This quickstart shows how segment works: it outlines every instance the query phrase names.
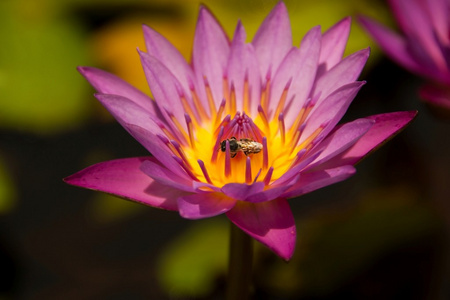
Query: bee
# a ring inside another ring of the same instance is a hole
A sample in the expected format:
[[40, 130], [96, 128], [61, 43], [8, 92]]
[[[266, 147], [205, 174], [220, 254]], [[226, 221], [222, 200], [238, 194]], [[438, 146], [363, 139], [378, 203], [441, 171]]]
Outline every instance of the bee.
[[226, 141], [229, 141], [230, 153], [231, 158], [234, 158], [237, 154], [238, 152], [242, 152], [247, 156], [251, 154], [255, 154], [260, 152], [262, 150], [263, 146], [262, 144], [251, 139], [245, 138], [238, 140], [234, 137], [230, 137], [232, 138], [222, 141], [220, 145], [220, 149], [222, 152], [226, 152]]

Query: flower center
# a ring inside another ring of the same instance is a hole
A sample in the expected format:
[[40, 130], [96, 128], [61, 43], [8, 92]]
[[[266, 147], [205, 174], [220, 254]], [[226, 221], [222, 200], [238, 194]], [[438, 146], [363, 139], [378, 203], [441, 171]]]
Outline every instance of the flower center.
[[284, 113], [290, 82], [287, 83], [275, 107], [269, 109], [268, 105], [271, 88], [270, 78], [261, 89], [258, 109], [251, 118], [249, 114], [250, 98], [247, 79], [245, 80], [241, 108], [236, 106], [236, 95], [233, 84], [229, 85], [224, 77], [224, 98], [217, 108], [208, 83], [205, 77], [205, 89], [209, 110], [202, 106], [195, 90], [191, 90], [191, 101], [190, 105], [183, 95], [180, 97], [186, 112], [187, 131], [183, 129], [178, 119], [171, 119], [182, 135], [182, 139], [176, 138], [164, 141], [172, 151], [174, 156], [194, 180], [209, 183], [219, 187], [232, 182], [251, 184], [256, 181], [262, 181], [268, 184], [279, 178], [292, 167], [297, 164], [314, 145], [314, 141], [322, 131], [323, 125], [307, 137], [302, 136], [308, 116], [313, 107], [313, 101], [306, 101], [296, 117], [286, 129]]

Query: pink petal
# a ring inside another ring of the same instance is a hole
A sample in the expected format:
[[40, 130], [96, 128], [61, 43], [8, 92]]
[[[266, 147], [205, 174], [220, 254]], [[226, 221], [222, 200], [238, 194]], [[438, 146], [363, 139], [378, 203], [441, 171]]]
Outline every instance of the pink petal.
[[[306, 157], [302, 159], [299, 163], [292, 167], [279, 178], [272, 183], [271, 186], [289, 186], [289, 187], [296, 183], [301, 176], [301, 172], [312, 162], [320, 155], [320, 151]], [[303, 155], [300, 150], [300, 152], [296, 155]]]
[[428, 9], [428, 17], [432, 24], [440, 43], [445, 46], [450, 46], [450, 38], [448, 34], [449, 30], [449, 22], [448, 24], [449, 16], [449, 11], [448, 7], [450, 3], [446, 0], [428, 0], [427, 11]]
[[150, 160], [142, 162], [140, 170], [153, 179], [157, 182], [170, 187], [188, 192], [195, 192], [193, 185], [192, 179], [188, 179], [185, 177], [181, 177], [177, 175], [155, 160], [151, 161]]
[[69, 184], [85, 188], [108, 193], [130, 200], [155, 207], [170, 210], [178, 210], [176, 200], [178, 197], [186, 195], [186, 193], [169, 187], [156, 182], [141, 171], [140, 168], [141, 163], [152, 157], [134, 157], [136, 158], [119, 159], [96, 164], [64, 179], [64, 181]]
[[289, 18], [287, 9], [284, 3], [280, 1], [265, 19], [255, 35], [252, 44], [254, 45], [257, 57], [260, 64], [260, 72], [264, 79], [268, 75], [271, 77], [269, 73], [274, 74], [282, 61], [292, 47], [292, 38]]
[[424, 99], [430, 104], [436, 107], [444, 112], [450, 112], [450, 89], [447, 87], [440, 87], [433, 85], [426, 85], [420, 88], [420, 96]]
[[154, 134], [163, 134], [161, 129], [153, 120], [154, 117], [147, 111], [137, 104], [129, 99], [117, 95], [99, 94], [94, 95], [114, 117], [120, 124], [126, 128], [127, 124], [132, 124], [143, 128]]
[[237, 183], [231, 183], [224, 185], [221, 189], [223, 193], [232, 198], [238, 200], [244, 200], [250, 195], [252, 195], [256, 193], [262, 192], [264, 188], [264, 183], [262, 182], [254, 182], [256, 183], [250, 185]]
[[324, 149], [315, 161], [310, 166], [321, 164], [321, 163], [330, 159], [346, 150], [357, 142], [373, 125], [376, 121], [369, 119], [359, 119], [354, 121], [347, 123], [341, 126], [334, 132], [321, 142], [320, 149], [324, 148]]
[[[408, 38], [412, 43], [421, 47], [423, 51], [422, 53], [428, 56], [433, 64], [441, 71], [449, 71], [446, 67], [447, 63], [439, 44], [437, 42], [434, 31], [432, 27], [432, 20], [435, 16], [427, 16], [427, 6], [423, 0], [398, 0], [394, 1], [390, 0], [391, 7], [400, 26]], [[443, 6], [442, 10], [448, 10], [448, 6]]]
[[342, 86], [350, 83], [355, 81], [358, 77], [364, 66], [369, 56], [370, 50], [367, 48], [354, 53], [348, 56], [332, 68], [321, 77], [317, 81], [316, 85], [314, 88], [312, 100], [318, 96], [320, 96], [313, 110], [317, 108], [324, 99], [334, 91]]
[[249, 235], [268, 247], [283, 259], [288, 260], [292, 257], [294, 251], [296, 239], [296, 231], [294, 218], [288, 203], [284, 198], [271, 201], [259, 203], [242, 202], [238, 202], [235, 207], [226, 213], [227, 217], [236, 225]]
[[318, 127], [325, 126], [320, 136], [325, 137], [335, 126], [346, 112], [349, 106], [360, 89], [366, 82], [354, 82], [349, 84], [342, 86], [327, 97], [313, 109], [306, 122], [305, 127], [299, 142], [300, 143], [304, 142]]
[[281, 196], [288, 198], [297, 197], [316, 190], [324, 187], [344, 180], [348, 178], [354, 174], [357, 170], [352, 166], [346, 165], [331, 169], [326, 169], [308, 173], [302, 173], [299, 180], [297, 184], [292, 187], [285, 193]]
[[265, 187], [265, 184], [262, 182], [256, 182], [250, 185], [242, 183], [229, 183], [222, 187], [222, 192], [229, 197], [238, 200], [251, 202], [255, 203], [273, 200], [277, 198], [292, 185], [292, 182], [282, 184], [281, 186], [275, 184], [269, 187]]
[[164, 143], [157, 136], [152, 133], [141, 127], [130, 124], [126, 126], [130, 134], [150, 152], [160, 163], [177, 175], [182, 178], [190, 179], [189, 175], [182, 169], [180, 165], [173, 157], [174, 155]]
[[90, 67], [77, 67], [78, 70], [89, 82], [99, 93], [120, 95], [131, 100], [154, 116], [160, 116], [159, 108], [158, 110], [155, 102], [148, 96], [123, 80], [116, 76], [102, 70]]
[[[320, 27], [318, 26], [311, 29], [303, 38], [300, 48], [293, 48], [286, 56], [273, 79], [273, 83], [269, 105], [268, 117], [271, 118], [276, 108], [287, 83], [291, 80], [287, 97], [286, 102], [291, 109], [284, 109], [285, 119], [285, 123], [287, 127], [291, 126], [309, 95], [314, 82], [320, 53], [321, 37]], [[292, 103], [288, 103], [292, 100]]]
[[366, 134], [359, 139], [350, 149], [346, 151], [325, 163], [324, 168], [332, 168], [344, 165], [353, 165], [357, 163], [371, 152], [385, 143], [398, 133], [414, 119], [417, 114], [417, 111], [406, 111], [402, 112], [397, 112], [375, 115], [367, 117], [365, 118], [370, 119], [375, 121], [375, 123]]
[[290, 188], [290, 184], [287, 184], [283, 185], [274, 187], [270, 187], [263, 191], [248, 196], [245, 200], [245, 201], [255, 203], [263, 202], [267, 201], [271, 201], [280, 197], [284, 192]]
[[[182, 88], [178, 81], [167, 67], [154, 57], [144, 52], [139, 52], [146, 77], [155, 100], [161, 112], [165, 117], [168, 124], [173, 124], [171, 116], [178, 120], [184, 120], [185, 116], [184, 117], [185, 112], [181, 102], [181, 98], [180, 97]], [[181, 122], [180, 123], [183, 128], [187, 133], [187, 127], [186, 122]], [[174, 128], [172, 129], [176, 130], [178, 129]]]
[[434, 70], [426, 69], [426, 65], [423, 66], [419, 65], [415, 58], [411, 54], [409, 46], [405, 38], [393, 32], [384, 26], [375, 22], [368, 18], [360, 16], [359, 21], [372, 37], [389, 57], [407, 69], [418, 74], [430, 74]]
[[323, 35], [322, 40], [322, 44], [319, 62], [319, 66], [323, 64], [320, 71], [322, 73], [330, 69], [334, 66], [339, 62], [340, 62], [343, 56], [349, 35], [351, 22], [351, 18], [347, 17], [342, 20], [327, 30]]
[[186, 96], [189, 95], [191, 84], [195, 83], [195, 76], [192, 69], [185, 59], [177, 49], [163, 36], [149, 27], [144, 25], [143, 28], [146, 46], [148, 54], [154, 57], [164, 65], [175, 77], [181, 85]]
[[[218, 107], [223, 98], [223, 79], [229, 55], [230, 47], [229, 41], [224, 31], [213, 15], [203, 6], [200, 8], [194, 40], [193, 51], [193, 65], [199, 86], [203, 86], [205, 76], [210, 86], [216, 107]], [[204, 108], [208, 109], [208, 105]]]
[[178, 198], [178, 202], [179, 212], [182, 217], [189, 219], [197, 219], [210, 217], [218, 215], [226, 212], [233, 208], [236, 204], [236, 200], [230, 198], [219, 192], [213, 192], [211, 193], [200, 193], [183, 196]]
[[[259, 64], [257, 60], [253, 46], [245, 43], [246, 35], [244, 28], [240, 22], [239, 22], [237, 26], [233, 40], [231, 44], [230, 53], [226, 75], [230, 88], [232, 83], [236, 92], [236, 103], [237, 111], [244, 111], [251, 116], [255, 117], [257, 113], [257, 108], [259, 103], [261, 86], [261, 77], [259, 71]], [[248, 79], [250, 99], [248, 107], [245, 111], [244, 109], [244, 81]]]

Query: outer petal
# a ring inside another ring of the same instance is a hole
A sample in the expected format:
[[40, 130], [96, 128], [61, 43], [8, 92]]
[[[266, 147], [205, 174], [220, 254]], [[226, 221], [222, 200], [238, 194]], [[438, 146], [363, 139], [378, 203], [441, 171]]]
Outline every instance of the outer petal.
[[322, 40], [322, 44], [319, 62], [319, 65], [322, 65], [318, 75], [319, 76], [326, 71], [330, 69], [339, 62], [340, 62], [343, 56], [350, 31], [351, 20], [350, 16], [342, 20], [327, 30], [323, 35]]
[[375, 115], [367, 117], [365, 118], [373, 120], [376, 122], [367, 133], [362, 137], [349, 149], [331, 160], [320, 166], [320, 168], [332, 168], [345, 165], [353, 165], [357, 163], [371, 152], [385, 143], [398, 133], [414, 119], [417, 114], [417, 111], [405, 111], [403, 112], [397, 112]]
[[228, 196], [237, 200], [247, 201], [255, 203], [260, 202], [270, 201], [276, 199], [285, 191], [290, 187], [290, 184], [286, 184], [282, 186], [271, 187], [265, 188], [265, 184], [262, 182], [257, 182], [251, 185], [237, 183], [233, 183], [227, 184], [222, 188], [222, 192]]
[[214, 17], [205, 7], [201, 7], [200, 10], [194, 39], [193, 52], [193, 65], [199, 86], [203, 86], [204, 82], [204, 77], [206, 77], [211, 88], [216, 107], [218, 107], [223, 98], [223, 78], [226, 67], [230, 49], [229, 40], [221, 26], [218, 23]]
[[418, 74], [426, 74], [431, 76], [434, 70], [426, 69], [426, 65], [421, 66], [411, 54], [409, 47], [405, 38], [393, 32], [384, 26], [375, 22], [368, 18], [364, 17], [360, 17], [359, 20], [363, 26], [375, 40], [377, 43], [389, 57], [407, 69]]
[[357, 142], [359, 138], [365, 134], [373, 125], [376, 121], [369, 119], [359, 119], [354, 121], [347, 123], [341, 126], [334, 132], [322, 141], [320, 145], [320, 149], [324, 149], [315, 161], [309, 166], [317, 165], [322, 163], [345, 151]]
[[[185, 113], [179, 96], [182, 94], [182, 87], [178, 81], [167, 67], [154, 57], [144, 52], [139, 52], [146, 77], [157, 104], [161, 112], [165, 117], [168, 124], [172, 125], [173, 123], [172, 117], [178, 120], [182, 127], [187, 130], [186, 122], [181, 121], [185, 118]], [[174, 130], [178, 130], [175, 127]]]
[[264, 188], [264, 183], [262, 182], [254, 182], [256, 183], [250, 185], [237, 183], [230, 183], [223, 186], [222, 189], [223, 193], [232, 198], [239, 200], [245, 200], [247, 197], [256, 193], [262, 192]]
[[448, 6], [450, 3], [446, 0], [428, 0], [427, 8], [430, 22], [433, 24], [433, 28], [436, 34], [439, 39], [440, 43], [448, 47], [450, 43], [450, 38], [448, 34], [449, 30], [448, 17], [449, 19], [449, 11]]
[[[301, 176], [301, 171], [303, 170], [320, 155], [320, 152], [316, 152], [316, 153], [304, 158], [297, 164], [292, 167], [279, 178], [272, 183], [271, 186], [290, 186], [294, 183], [298, 181], [298, 177]], [[301, 151], [296, 155], [301, 157], [304, 153]]]
[[314, 107], [306, 122], [305, 127], [299, 142], [300, 144], [307, 139], [317, 128], [325, 126], [320, 135], [321, 137], [325, 137], [335, 126], [346, 112], [349, 106], [360, 89], [366, 82], [354, 82], [341, 87], [328, 96], [323, 102], [316, 104], [319, 106]]
[[127, 124], [132, 124], [143, 128], [155, 134], [163, 134], [161, 128], [155, 123], [151, 114], [136, 103], [129, 99], [121, 96], [116, 95], [102, 94], [95, 94], [96, 97], [114, 117], [122, 126], [126, 128]]
[[286, 190], [290, 188], [292, 182], [296, 181], [295, 179], [287, 184], [279, 186], [274, 187], [270, 187], [267, 189], [261, 192], [250, 195], [245, 199], [245, 201], [255, 203], [270, 201], [271, 201], [280, 197]]
[[267, 76], [271, 77], [269, 73], [274, 74], [281, 62], [292, 46], [292, 38], [290, 24], [287, 9], [284, 3], [280, 1], [266, 18], [255, 35], [252, 44], [254, 45], [260, 66], [261, 75], [265, 78]]
[[159, 108], [158, 110], [155, 102], [148, 96], [123, 80], [116, 76], [102, 70], [90, 67], [77, 67], [78, 70], [89, 82], [98, 92], [106, 94], [113, 94], [122, 96], [131, 100], [150, 113], [154, 116], [160, 116]]
[[343, 166], [332, 169], [320, 170], [315, 172], [305, 173], [302, 174], [298, 183], [291, 188], [285, 193], [281, 196], [288, 198], [297, 197], [316, 190], [329, 185], [342, 181], [348, 178], [354, 174], [357, 170], [352, 166]]
[[[447, 71], [447, 63], [445, 58], [437, 41], [432, 25], [432, 20], [435, 16], [427, 16], [427, 4], [421, 0], [397, 0], [393, 1], [391, 0], [390, 4], [397, 20], [400, 26], [408, 38], [418, 44], [421, 48], [420, 54], [428, 56], [438, 69], [442, 71]], [[448, 7], [442, 7], [443, 10], [448, 10]]]
[[226, 213], [227, 217], [236, 225], [249, 235], [265, 245], [285, 260], [289, 260], [292, 256], [294, 251], [296, 239], [296, 234], [295, 221], [291, 210], [288, 203], [285, 199], [276, 199], [276, 200], [254, 204], [249, 202], [238, 202], [235, 207]]
[[187, 174], [173, 157], [173, 155], [166, 145], [165, 145], [157, 135], [155, 135], [141, 127], [133, 125], [127, 125], [127, 128], [131, 135], [147, 149], [160, 163], [177, 175], [182, 178], [190, 179], [190, 178]]
[[431, 105], [443, 110], [448, 114], [450, 111], [450, 91], [448, 87], [439, 87], [432, 85], [426, 85], [420, 88], [420, 96], [427, 101]]
[[236, 204], [236, 200], [226, 196], [222, 193], [216, 192], [210, 193], [200, 193], [183, 196], [178, 199], [178, 204], [180, 215], [185, 218], [192, 219], [197, 219], [210, 217], [218, 215], [226, 212], [233, 208]]
[[95, 164], [79, 172], [64, 179], [65, 183], [89, 189], [105, 192], [137, 202], [148, 205], [164, 209], [173, 210], [177, 210], [176, 198], [188, 194], [186, 193], [161, 184], [156, 182], [140, 170], [141, 163], [152, 157], [137, 157], [133, 158], [121, 159]]
[[154, 159], [150, 161], [144, 161], [141, 165], [140, 170], [157, 182], [170, 187], [188, 192], [195, 192], [193, 185], [192, 179], [189, 179], [178, 176]]
[[194, 82], [194, 73], [190, 66], [178, 50], [163, 36], [144, 24], [143, 28], [147, 53], [156, 58], [170, 70], [177, 79], [183, 88], [185, 92], [189, 92], [191, 86]]
[[347, 84], [354, 82], [358, 77], [364, 66], [369, 56], [370, 50], [367, 48], [354, 53], [348, 56], [318, 79], [315, 87], [314, 88], [312, 99], [318, 98], [316, 106], [313, 110], [317, 108], [324, 99], [334, 91], [340, 87]]

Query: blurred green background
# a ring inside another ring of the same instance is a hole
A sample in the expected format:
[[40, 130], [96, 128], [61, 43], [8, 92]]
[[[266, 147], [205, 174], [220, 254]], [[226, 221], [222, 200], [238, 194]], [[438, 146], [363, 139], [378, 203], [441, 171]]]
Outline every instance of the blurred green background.
[[[149, 93], [135, 48], [145, 49], [141, 29], [144, 22], [167, 37], [188, 60], [190, 55], [199, 1], [167, 0], [1, 0], [0, 5], [0, 181], [0, 258], [1, 265], [0, 299], [222, 299], [227, 265], [228, 223], [225, 217], [196, 221], [183, 220], [177, 213], [157, 210], [98, 193], [79, 189], [63, 184], [62, 178], [96, 162], [117, 158], [145, 155], [145, 150], [124, 131], [94, 99], [93, 90], [75, 69], [78, 65], [95, 66], [112, 72]], [[345, 120], [391, 111], [420, 110], [417, 120], [396, 138], [358, 165], [358, 173], [349, 180], [290, 201], [297, 221], [298, 237], [296, 252], [291, 262], [285, 263], [261, 245], [255, 248], [254, 299], [445, 299], [449, 298], [450, 168], [450, 121], [437, 118], [418, 98], [416, 91], [421, 81], [386, 59], [357, 23], [353, 22], [347, 54], [371, 45], [373, 53], [361, 77], [368, 82], [348, 111]], [[385, 1], [363, 0], [285, 1], [290, 14], [295, 45], [309, 28], [320, 24], [324, 30], [346, 16], [369, 15], [388, 25], [394, 24]], [[264, 17], [278, 1], [274, 0], [201, 0], [211, 9], [231, 36], [238, 18], [242, 20], [249, 37], [253, 36]]]

